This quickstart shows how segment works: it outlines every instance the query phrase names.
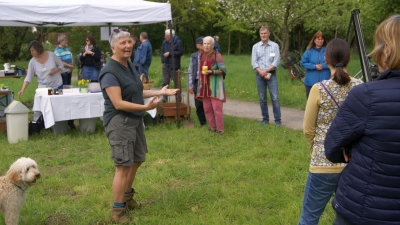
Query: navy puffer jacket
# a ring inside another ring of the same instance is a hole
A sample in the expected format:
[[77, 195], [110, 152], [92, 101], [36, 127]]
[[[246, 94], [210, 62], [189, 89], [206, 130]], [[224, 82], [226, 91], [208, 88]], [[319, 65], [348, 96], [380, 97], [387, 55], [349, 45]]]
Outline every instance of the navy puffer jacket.
[[400, 225], [400, 70], [392, 71], [388, 70], [379, 76], [376, 81], [361, 84], [353, 88], [340, 108], [327, 133], [325, 141], [325, 152], [328, 159], [333, 162], [343, 162], [344, 160], [340, 147], [352, 146], [352, 154], [350, 162], [344, 169], [340, 178], [337, 191], [332, 205], [336, 212], [351, 222], [358, 225]]

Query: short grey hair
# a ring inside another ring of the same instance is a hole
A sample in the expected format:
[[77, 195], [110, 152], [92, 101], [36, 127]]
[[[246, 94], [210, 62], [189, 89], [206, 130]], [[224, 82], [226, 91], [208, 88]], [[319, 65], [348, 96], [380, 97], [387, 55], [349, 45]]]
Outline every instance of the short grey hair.
[[261, 26], [259, 30], [261, 33], [261, 31], [266, 30], [270, 33], [270, 30], [268, 26]]
[[130, 33], [126, 31], [124, 31], [120, 29], [119, 30], [118, 34], [117, 32], [116, 34], [113, 30], [112, 33], [109, 38], [110, 47], [111, 46], [115, 46], [115, 44], [117, 40], [118, 39], [122, 37], [131, 37]]
[[148, 39], [148, 36], [146, 32], [141, 32], [140, 35], [142, 38], [147, 39]]
[[210, 40], [213, 45], [215, 44], [215, 42], [214, 38], [210, 36], [207, 36], [203, 38], [203, 44], [205, 40]]
[[66, 39], [68, 39], [66, 35], [64, 34], [60, 34], [57, 39], [58, 41], [58, 43], [60, 43]]
[[218, 41], [219, 40], [219, 36], [215, 35], [213, 38], [216, 40], [214, 41]]
[[172, 37], [176, 36], [175, 35], [175, 31], [173, 29], [169, 29], [167, 29], [166, 31], [165, 29], [165, 34], [166, 34], [170, 35], [171, 31], [172, 30]]

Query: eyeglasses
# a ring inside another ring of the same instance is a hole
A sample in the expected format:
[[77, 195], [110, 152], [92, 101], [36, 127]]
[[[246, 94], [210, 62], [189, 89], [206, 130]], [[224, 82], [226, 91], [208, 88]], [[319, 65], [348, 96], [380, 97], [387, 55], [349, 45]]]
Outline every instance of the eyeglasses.
[[127, 32], [128, 30], [125, 28], [121, 28], [119, 29], [113, 29], [113, 31], [116, 35], [117, 34], [121, 31]]

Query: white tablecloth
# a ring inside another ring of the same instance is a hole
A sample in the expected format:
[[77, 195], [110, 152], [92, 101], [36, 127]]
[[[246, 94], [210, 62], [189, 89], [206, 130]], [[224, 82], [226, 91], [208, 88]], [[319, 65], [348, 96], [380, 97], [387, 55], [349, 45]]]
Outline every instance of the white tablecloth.
[[103, 116], [104, 108], [104, 99], [101, 93], [78, 93], [80, 94], [60, 95], [40, 95], [36, 94], [34, 100], [33, 111], [40, 111], [42, 112], [46, 128], [53, 126], [55, 122], [68, 120], [101, 117]]
[[[42, 112], [46, 128], [52, 127], [56, 122], [61, 121], [77, 119], [83, 119], [99, 117], [103, 117], [104, 107], [104, 99], [101, 92], [99, 93], [84, 93], [64, 95], [41, 95], [35, 94], [34, 102], [33, 111], [38, 111]], [[150, 115], [154, 118], [156, 114], [156, 107], [155, 109], [147, 111]], [[145, 104], [150, 99], [144, 99]]]

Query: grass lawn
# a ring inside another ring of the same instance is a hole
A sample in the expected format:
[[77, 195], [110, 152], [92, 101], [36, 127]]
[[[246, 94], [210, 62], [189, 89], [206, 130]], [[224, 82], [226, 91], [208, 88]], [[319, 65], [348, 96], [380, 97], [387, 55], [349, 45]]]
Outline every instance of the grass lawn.
[[[143, 203], [143, 207], [131, 213], [138, 224], [296, 224], [300, 213], [303, 191], [309, 164], [308, 148], [301, 131], [294, 131], [285, 127], [279, 128], [275, 126], [259, 126], [257, 121], [225, 116], [226, 132], [225, 136], [215, 136], [207, 131], [207, 128], [188, 128], [176, 129], [175, 124], [160, 124], [148, 127], [146, 131], [149, 152], [146, 161], [139, 170], [134, 186], [137, 192], [137, 199]], [[55, 136], [49, 130], [29, 137], [29, 142], [21, 142], [12, 145], [8, 143], [4, 134], [0, 134], [2, 149], [0, 153], [0, 170], [3, 175], [12, 162], [22, 156], [29, 156], [37, 161], [42, 174], [36, 185], [28, 190], [27, 199], [21, 212], [20, 224], [107, 224], [112, 202], [111, 184], [114, 172], [114, 167], [110, 157], [109, 145], [99, 121], [96, 132], [92, 134], [83, 134], [78, 131], [71, 132], [67, 135]], [[334, 214], [329, 204], [320, 224], [331, 224]], [[4, 217], [0, 215], [0, 222]]]
[[[134, 185], [137, 192], [136, 198], [143, 203], [143, 207], [131, 213], [136, 224], [267, 224], [276, 225], [297, 224], [300, 212], [304, 187], [308, 171], [309, 161], [309, 149], [301, 131], [295, 131], [285, 127], [261, 126], [254, 120], [225, 116], [225, 136], [215, 136], [207, 131], [207, 128], [198, 128], [197, 120], [194, 128], [177, 129], [174, 123], [149, 126], [146, 132], [149, 152], [147, 156], [147, 160], [139, 170]], [[100, 121], [98, 121], [96, 133], [89, 134], [73, 131], [65, 135], [55, 136], [50, 130], [29, 137], [29, 141], [9, 145], [6, 135], [0, 133], [0, 174], [4, 175], [11, 163], [21, 156], [30, 157], [37, 161], [43, 177], [28, 191], [27, 198], [20, 215], [20, 224], [44, 224], [48, 225], [81, 224], [107, 224], [112, 202], [111, 184], [114, 173], [114, 167], [110, 157], [110, 149]], [[226, 79], [227, 98], [257, 102], [254, 72], [250, 64], [250, 56], [224, 56], [228, 72]], [[278, 75], [281, 106], [303, 109], [306, 103], [304, 86], [299, 80], [291, 80], [287, 70], [279, 67]], [[155, 56], [150, 71], [150, 78], [156, 87], [161, 85], [161, 65]], [[16, 96], [24, 79], [1, 79], [1, 82], [9, 86]], [[36, 86], [36, 77], [20, 99], [21, 102], [32, 102]], [[319, 223], [323, 225], [332, 224], [334, 213], [329, 203]], [[349, 68], [351, 75], [359, 70], [356, 57]], [[189, 55], [182, 57], [183, 72], [187, 70]], [[0, 214], [0, 225], [5, 220]], [[182, 83], [186, 83], [186, 78], [182, 77]], [[16, 62], [22, 66], [26, 62]], [[196, 114], [192, 108], [193, 119]]]

